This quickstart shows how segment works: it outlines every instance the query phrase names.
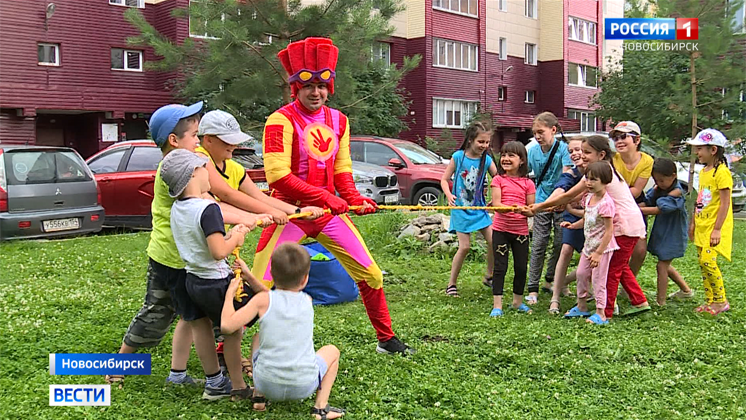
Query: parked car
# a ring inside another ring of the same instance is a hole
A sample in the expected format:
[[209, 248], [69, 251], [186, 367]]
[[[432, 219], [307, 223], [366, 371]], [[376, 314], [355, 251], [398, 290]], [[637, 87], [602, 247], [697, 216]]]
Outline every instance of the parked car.
[[398, 183], [398, 177], [391, 170], [372, 164], [356, 161], [352, 161], [353, 177], [357, 190], [364, 196], [373, 199], [377, 204], [395, 205], [399, 203], [400, 199], [400, 189]]
[[[731, 197], [733, 212], [741, 212], [746, 204], [746, 187], [740, 174], [733, 173], [733, 188]], [[677, 169], [677, 178], [684, 189], [689, 191], [689, 170], [690, 166], [689, 162], [675, 161]], [[671, 158], [670, 153], [662, 149], [653, 142], [643, 140], [641, 150], [653, 157], [666, 157]], [[608, 137], [608, 133], [604, 132], [579, 132], [574, 133], [566, 133], [565, 138], [569, 140], [572, 137], [577, 136], [600, 135]], [[695, 171], [693, 183], [694, 191], [698, 191], [699, 173], [704, 165], [695, 164]], [[533, 137], [526, 147], [528, 149], [539, 146]], [[654, 186], [654, 182], [651, 176], [645, 187], [645, 192]], [[609, 141], [611, 149], [615, 150], [614, 143], [610, 138]], [[555, 139], [562, 139], [558, 134]]]
[[93, 175], [77, 152], [70, 148], [58, 147], [7, 145], [0, 144], [0, 240], [29, 238], [55, 237], [96, 232], [101, 230], [104, 217], [104, 210], [100, 204], [100, 193]]
[[359, 161], [384, 167], [392, 168], [398, 179], [401, 195], [401, 201], [405, 203], [418, 204], [425, 206], [436, 205], [442, 192], [440, 185], [440, 180], [447, 167], [440, 157], [412, 142], [403, 140], [370, 136], [352, 136], [351, 141], [351, 153], [353, 161]]
[[[150, 140], [133, 140], [114, 144], [90, 157], [87, 162], [101, 189], [101, 203], [106, 211], [104, 226], [151, 229], [151, 218], [150, 209], [153, 197], [153, 186], [157, 167], [162, 158], [161, 150]], [[371, 190], [371, 198], [384, 203], [386, 196], [398, 195], [398, 188], [395, 175], [388, 170], [386, 174], [380, 168], [374, 167], [377, 171], [374, 176], [364, 169], [358, 174], [353, 164], [353, 176], [358, 176], [361, 182], [358, 188], [363, 193], [367, 190]], [[234, 160], [246, 168], [247, 174], [259, 188], [269, 193], [262, 158], [249, 148], [237, 148], [234, 152]], [[379, 177], [387, 177], [387, 187], [376, 187], [381, 181]], [[365, 184], [371, 175], [374, 179], [374, 185], [370, 188]]]
[[[87, 159], [87, 163], [101, 189], [102, 205], [106, 211], [104, 225], [112, 227], [151, 228], [151, 217], [150, 210], [153, 197], [153, 186], [158, 165], [163, 157], [161, 151], [152, 140], [133, 140], [114, 144]], [[247, 174], [261, 188], [267, 186], [263, 167], [247, 169]], [[235, 154], [239, 162], [250, 161], [251, 150], [246, 152], [237, 148]]]

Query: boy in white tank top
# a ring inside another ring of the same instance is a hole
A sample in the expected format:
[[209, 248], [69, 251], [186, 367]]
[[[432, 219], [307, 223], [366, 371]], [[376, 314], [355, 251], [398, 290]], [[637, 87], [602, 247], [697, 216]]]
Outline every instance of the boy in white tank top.
[[[275, 290], [257, 293], [244, 307], [236, 310], [231, 298], [243, 281], [234, 279], [227, 290], [221, 318], [221, 329], [224, 334], [231, 334], [258, 316], [260, 328], [252, 343], [253, 378], [255, 386], [253, 400], [255, 410], [265, 411], [267, 399], [281, 401], [304, 399], [316, 392], [316, 401], [310, 413], [320, 420], [340, 418], [345, 414], [344, 410], [328, 406], [328, 399], [337, 375], [340, 353], [334, 345], [324, 346], [314, 353], [313, 334], [313, 323], [314, 315], [311, 297], [302, 291], [307, 284], [310, 267], [309, 253], [296, 243], [288, 242], [276, 248], [271, 257], [271, 273], [275, 283]], [[243, 278], [251, 282], [253, 276], [241, 261]]]

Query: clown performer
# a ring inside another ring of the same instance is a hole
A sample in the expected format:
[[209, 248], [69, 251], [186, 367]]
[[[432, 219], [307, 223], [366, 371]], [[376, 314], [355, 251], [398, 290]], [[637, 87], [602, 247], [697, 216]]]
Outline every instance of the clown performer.
[[359, 232], [347, 214], [350, 205], [363, 207], [357, 214], [374, 213], [377, 208], [374, 201], [359, 194], [353, 181], [350, 148], [349, 124], [346, 116], [339, 111], [325, 106], [328, 96], [334, 93], [335, 70], [339, 50], [328, 38], [307, 38], [290, 44], [277, 55], [288, 74], [294, 101], [270, 115], [264, 128], [263, 147], [266, 176], [275, 197], [298, 207], [315, 206], [331, 209], [331, 213], [315, 220], [291, 219], [287, 225], [273, 225], [262, 231], [254, 260], [253, 275], [271, 287], [270, 261], [273, 250], [285, 241], [299, 242], [308, 237], [315, 238], [334, 255], [358, 285], [364, 306], [378, 337], [377, 352], [389, 354], [410, 354], [415, 352], [395, 336], [391, 326], [391, 321], [383, 289], [383, 275], [367, 248]]

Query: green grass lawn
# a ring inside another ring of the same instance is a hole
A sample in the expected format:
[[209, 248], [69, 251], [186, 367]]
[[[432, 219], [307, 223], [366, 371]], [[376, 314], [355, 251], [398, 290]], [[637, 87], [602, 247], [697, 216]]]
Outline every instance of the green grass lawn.
[[[340, 371], [330, 402], [348, 410], [348, 419], [531, 418], [543, 419], [670, 418], [746, 418], [746, 238], [744, 221], [736, 222], [733, 263], [721, 262], [732, 311], [717, 318], [693, 313], [703, 294], [694, 247], [675, 264], [697, 292], [694, 300], [674, 303], [633, 318], [616, 318], [608, 327], [596, 327], [548, 315], [548, 295], [543, 294], [533, 315], [519, 315], [508, 310], [502, 319], [489, 319], [492, 293], [482, 285], [483, 251], [470, 256], [461, 274], [460, 300], [443, 296], [451, 261], [447, 255], [418, 252], [413, 241], [396, 241], [396, 234], [406, 215], [388, 214], [355, 219], [383, 271], [389, 305], [397, 334], [419, 351], [409, 359], [375, 354], [375, 335], [360, 302], [316, 309], [315, 345], [336, 344], [342, 352]], [[170, 363], [170, 333], [159, 347], [152, 349], [153, 376], [128, 376], [123, 390], [113, 389], [111, 407], [48, 407], [49, 384], [101, 384], [103, 377], [49, 376], [48, 353], [115, 353], [131, 319], [142, 303], [145, 286], [147, 232], [130, 234], [110, 234], [66, 240], [13, 242], [0, 245], [0, 390], [0, 418], [27, 419], [75, 419], [86, 418], [171, 419], [175, 418], [308, 419], [312, 401], [273, 404], [267, 413], [253, 413], [248, 402], [202, 402], [200, 389], [164, 387]], [[654, 261], [650, 258], [641, 272], [640, 281], [652, 302], [655, 294]], [[250, 260], [259, 234], [252, 233], [244, 249], [243, 256]], [[188, 365], [191, 375], [203, 376], [195, 354]], [[572, 299], [563, 299], [563, 310], [571, 307]], [[243, 349], [249, 353], [249, 339]]]

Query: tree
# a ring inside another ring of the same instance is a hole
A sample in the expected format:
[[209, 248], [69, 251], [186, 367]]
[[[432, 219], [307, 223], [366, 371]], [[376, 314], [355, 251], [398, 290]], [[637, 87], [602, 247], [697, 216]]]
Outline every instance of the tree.
[[387, 69], [372, 60], [372, 48], [376, 42], [384, 40], [393, 32], [388, 20], [403, 9], [399, 0], [328, 0], [322, 5], [301, 6], [300, 0], [200, 0], [191, 2], [189, 9], [178, 9], [173, 12], [178, 19], [189, 19], [191, 32], [202, 37], [185, 39], [182, 44], [177, 45], [154, 29], [137, 9], [128, 10], [126, 17], [140, 31], [140, 35], [129, 40], [131, 44], [151, 46], [162, 60], [146, 64], [152, 69], [176, 72], [177, 76], [171, 81], [174, 92], [185, 101], [205, 100], [208, 109], [222, 109], [233, 113], [246, 131], [259, 132], [270, 113], [290, 101], [290, 91], [285, 72], [276, 56], [290, 42], [312, 36], [331, 37], [340, 51], [334, 94], [329, 103], [349, 115], [352, 132], [394, 136], [407, 127], [401, 119], [408, 111], [408, 102], [398, 85], [402, 77], [418, 65], [420, 57], [405, 58], [401, 69], [393, 65]]
[[[650, 44], [655, 47], [647, 50], [626, 49], [619, 67], [609, 63], [612, 70], [603, 76], [599, 92], [593, 100], [598, 106], [597, 115], [603, 120], [632, 120], [639, 123], [644, 133], [654, 139], [677, 143], [707, 127], [721, 129], [730, 138], [743, 137], [746, 132], [746, 124], [743, 118], [746, 107], [739, 97], [746, 81], [746, 73], [742, 47], [738, 45], [732, 24], [734, 7], [726, 9], [724, 0], [659, 0], [646, 2], [652, 7], [643, 9], [651, 10], [659, 17], [681, 16], [699, 19], [699, 39], [696, 43], [698, 51], [655, 49], [657, 45], [664, 45], [663, 41]], [[637, 2], [632, 2], [627, 14], [642, 18], [644, 13]], [[634, 42], [626, 41], [628, 45]]]

